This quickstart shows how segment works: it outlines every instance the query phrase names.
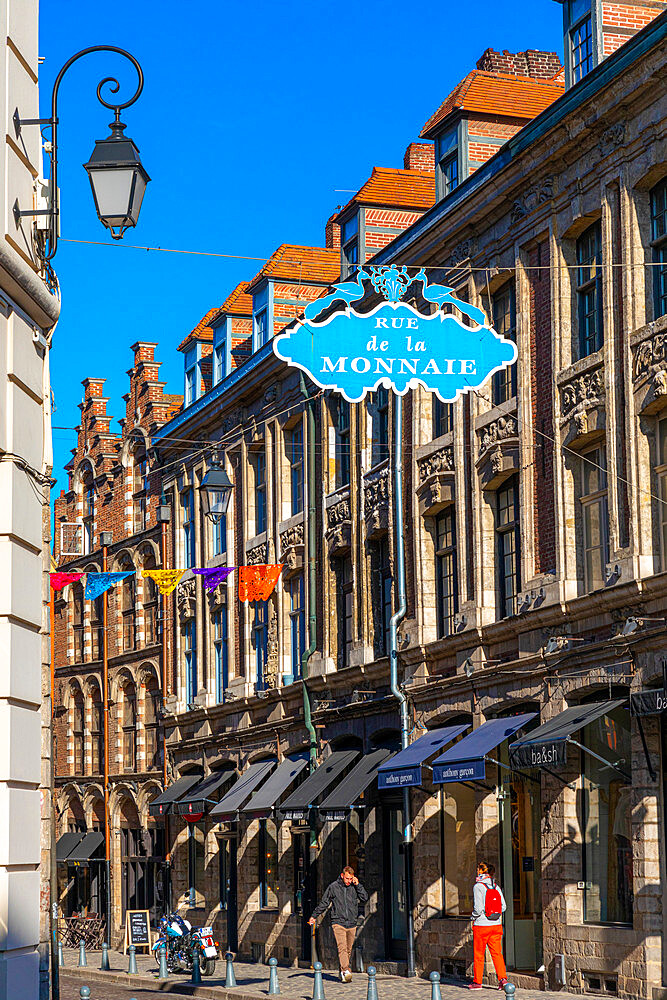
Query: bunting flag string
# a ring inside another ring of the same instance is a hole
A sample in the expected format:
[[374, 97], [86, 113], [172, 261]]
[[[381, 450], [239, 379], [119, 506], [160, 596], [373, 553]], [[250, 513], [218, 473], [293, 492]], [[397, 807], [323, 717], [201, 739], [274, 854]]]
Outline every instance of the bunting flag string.
[[264, 601], [269, 598], [275, 587], [283, 568], [283, 564], [261, 564], [263, 565], [243, 566], [238, 568], [239, 575], [238, 590], [240, 601]]
[[87, 576], [84, 597], [87, 600], [94, 600], [121, 580], [129, 576], [134, 575], [134, 571], [88, 573]]
[[172, 592], [177, 586], [186, 569], [151, 569], [142, 571], [142, 578], [150, 578], [154, 580], [161, 594], [166, 596]]
[[55, 591], [61, 590], [68, 585], [78, 581], [83, 577], [83, 572], [79, 573], [57, 572], [50, 572], [50, 586]]
[[236, 567], [224, 567], [195, 568], [191, 571], [195, 574], [200, 575], [203, 579], [203, 584], [206, 590], [210, 592], [226, 580]]

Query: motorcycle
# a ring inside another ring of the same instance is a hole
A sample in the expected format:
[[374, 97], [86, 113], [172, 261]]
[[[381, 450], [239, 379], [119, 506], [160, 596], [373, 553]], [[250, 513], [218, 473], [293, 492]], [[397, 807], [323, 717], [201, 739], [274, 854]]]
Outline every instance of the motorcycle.
[[213, 976], [218, 956], [218, 943], [213, 940], [213, 927], [193, 928], [189, 921], [174, 911], [161, 919], [159, 926], [159, 935], [152, 949], [159, 966], [160, 950], [162, 944], [166, 944], [166, 954], [167, 968], [169, 972], [192, 972], [195, 954], [199, 955], [199, 963], [202, 976]]

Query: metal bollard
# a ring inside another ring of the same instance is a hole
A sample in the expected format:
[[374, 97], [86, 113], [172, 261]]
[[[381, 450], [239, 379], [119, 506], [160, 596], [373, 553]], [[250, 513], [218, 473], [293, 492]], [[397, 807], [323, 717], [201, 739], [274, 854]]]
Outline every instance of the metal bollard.
[[85, 946], [83, 939], [81, 939], [79, 943], [79, 954], [78, 967], [87, 967], [87, 962]]
[[268, 995], [280, 995], [280, 988], [278, 979], [277, 964], [277, 959], [273, 957], [269, 959], [269, 984]]
[[225, 956], [226, 960], [226, 967], [225, 988], [235, 987], [237, 984], [233, 964], [233, 955], [231, 952], [227, 952]]
[[62, 941], [58, 941], [58, 967], [65, 967], [64, 956]]
[[81, 1000], [89, 1000], [91, 993], [89, 986], [81, 986], [79, 995]]
[[376, 979], [376, 970], [374, 966], [369, 966], [367, 971], [368, 975], [368, 979], [367, 1000], [378, 1000], [378, 995]]
[[513, 998], [515, 993], [516, 987], [514, 983], [508, 982], [503, 987], [505, 993], [508, 998]]
[[431, 1000], [442, 1000], [440, 984], [440, 975], [437, 971], [433, 971], [429, 976], [431, 984]]
[[193, 963], [191, 980], [192, 984], [201, 985], [202, 981], [200, 962], [200, 957], [198, 952], [196, 949], [193, 954]]
[[130, 945], [128, 949], [129, 957], [128, 974], [138, 974], [138, 971], [136, 959], [136, 948], [134, 945]]
[[110, 971], [110, 967], [108, 951], [108, 944], [104, 942], [102, 944], [102, 950], [101, 965], [100, 967], [101, 971]]
[[322, 975], [322, 963], [318, 961], [314, 963], [313, 1000], [325, 1000]]
[[158, 979], [163, 980], [168, 978], [168, 972], [166, 956], [166, 942], [162, 942], [158, 949], [159, 957], [159, 972]]

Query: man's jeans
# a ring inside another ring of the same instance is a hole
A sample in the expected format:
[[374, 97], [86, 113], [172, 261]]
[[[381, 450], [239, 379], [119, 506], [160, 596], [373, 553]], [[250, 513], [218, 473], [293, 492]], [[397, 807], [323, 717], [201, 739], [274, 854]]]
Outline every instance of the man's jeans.
[[356, 935], [356, 927], [346, 928], [339, 924], [332, 924], [332, 927], [337, 946], [339, 961], [339, 965], [342, 972], [350, 969], [350, 958]]

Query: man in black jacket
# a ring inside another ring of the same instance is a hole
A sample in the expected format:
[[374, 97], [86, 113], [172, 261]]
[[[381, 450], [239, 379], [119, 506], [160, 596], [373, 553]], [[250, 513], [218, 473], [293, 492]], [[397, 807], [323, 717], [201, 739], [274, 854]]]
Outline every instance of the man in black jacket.
[[310, 925], [331, 906], [331, 923], [338, 951], [341, 982], [351, 982], [350, 958], [355, 938], [359, 908], [359, 903], [364, 904], [368, 901], [368, 894], [358, 880], [350, 866], [346, 866], [339, 877], [329, 885], [309, 921]]

